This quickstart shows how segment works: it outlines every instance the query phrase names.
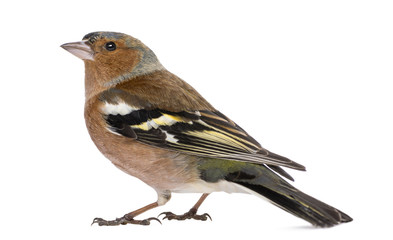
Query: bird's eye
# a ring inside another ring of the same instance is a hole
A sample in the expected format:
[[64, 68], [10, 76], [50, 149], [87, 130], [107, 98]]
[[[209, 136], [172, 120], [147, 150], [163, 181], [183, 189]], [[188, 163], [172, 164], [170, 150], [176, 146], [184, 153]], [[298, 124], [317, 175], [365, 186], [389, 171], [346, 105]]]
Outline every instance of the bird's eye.
[[105, 44], [105, 46], [106, 50], [111, 51], [112, 51], [116, 50], [116, 44], [113, 42], [109, 42]]

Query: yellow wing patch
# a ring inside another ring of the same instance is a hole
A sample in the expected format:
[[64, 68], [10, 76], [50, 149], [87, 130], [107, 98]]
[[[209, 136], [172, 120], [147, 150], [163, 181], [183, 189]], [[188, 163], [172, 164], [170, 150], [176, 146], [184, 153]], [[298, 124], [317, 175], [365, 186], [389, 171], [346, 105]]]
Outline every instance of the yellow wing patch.
[[140, 124], [135, 125], [131, 125], [132, 128], [135, 128], [140, 129], [146, 131], [148, 131], [153, 128], [156, 129], [157, 129], [161, 126], [171, 126], [179, 122], [182, 122], [192, 124], [192, 121], [185, 121], [185, 119], [179, 116], [176, 116], [168, 114], [161, 114], [163, 115], [157, 118], [153, 118], [147, 121]]

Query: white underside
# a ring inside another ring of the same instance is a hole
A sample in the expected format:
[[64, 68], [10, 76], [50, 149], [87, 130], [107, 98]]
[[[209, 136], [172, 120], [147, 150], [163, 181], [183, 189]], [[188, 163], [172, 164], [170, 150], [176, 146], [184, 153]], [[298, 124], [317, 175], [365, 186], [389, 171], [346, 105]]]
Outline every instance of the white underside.
[[195, 182], [183, 185], [182, 188], [174, 189], [172, 189], [172, 192], [177, 193], [211, 193], [216, 192], [237, 193], [241, 193], [250, 194], [259, 197], [259, 198], [269, 202], [281, 208], [283, 208], [282, 207], [258, 193], [252, 190], [240, 185], [236, 183], [230, 182], [223, 180], [220, 181], [215, 183], [209, 183], [202, 180], [199, 180]]
[[235, 183], [222, 180], [215, 183], [209, 183], [202, 180], [199, 180], [192, 183], [184, 184], [181, 188], [173, 189], [172, 188], [172, 192], [179, 193], [209, 193], [216, 192], [237, 193], [244, 193], [255, 194], [255, 192], [240, 185]]
[[252, 190], [240, 185], [239, 184], [222, 180], [216, 183], [209, 183], [202, 180], [199, 180], [199, 181], [192, 183], [184, 185], [185, 186], [180, 189], [172, 190], [172, 192], [179, 193], [210, 193], [215, 192], [238, 193], [244, 193], [253, 195], [259, 197], [259, 198], [269, 202], [274, 205], [286, 211], [288, 211], [283, 207], [260, 194]]

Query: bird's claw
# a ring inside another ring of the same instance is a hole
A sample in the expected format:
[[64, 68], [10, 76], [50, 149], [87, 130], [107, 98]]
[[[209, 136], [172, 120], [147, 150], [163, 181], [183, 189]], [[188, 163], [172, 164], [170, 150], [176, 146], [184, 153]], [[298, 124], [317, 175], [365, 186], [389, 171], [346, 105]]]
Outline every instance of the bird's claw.
[[160, 220], [157, 218], [152, 217], [147, 219], [141, 220], [129, 219], [125, 216], [124, 216], [120, 218], [116, 218], [115, 220], [105, 220], [101, 218], [95, 218], [92, 223], [91, 225], [96, 224], [97, 224], [100, 226], [114, 226], [130, 224], [143, 225], [150, 225], [150, 222], [153, 220], [157, 221], [161, 224], [162, 224]]
[[160, 215], [165, 215], [162, 220], [168, 219], [169, 220], [180, 220], [193, 219], [203, 221], [207, 221], [205, 220], [210, 219], [212, 222], [212, 219], [210, 215], [206, 213], [199, 215], [198, 215], [194, 212], [190, 211], [186, 213], [181, 215], [177, 215], [171, 212], [165, 212], [161, 213], [158, 217], [162, 216]]

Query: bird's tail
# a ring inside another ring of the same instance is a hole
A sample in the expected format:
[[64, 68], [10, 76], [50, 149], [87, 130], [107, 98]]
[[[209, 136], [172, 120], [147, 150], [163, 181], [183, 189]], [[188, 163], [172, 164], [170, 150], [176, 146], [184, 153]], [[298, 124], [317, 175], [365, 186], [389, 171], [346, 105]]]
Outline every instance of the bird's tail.
[[238, 172], [227, 175], [226, 180], [236, 183], [250, 190], [255, 193], [259, 194], [273, 202], [277, 206], [292, 214], [305, 220], [316, 226], [323, 227], [330, 227], [341, 223], [353, 221], [351, 217], [337, 209], [322, 202], [300, 191], [288, 183], [264, 166], [258, 166], [260, 174], [254, 175], [256, 171], [247, 172], [247, 169], [242, 169], [246, 172]]

